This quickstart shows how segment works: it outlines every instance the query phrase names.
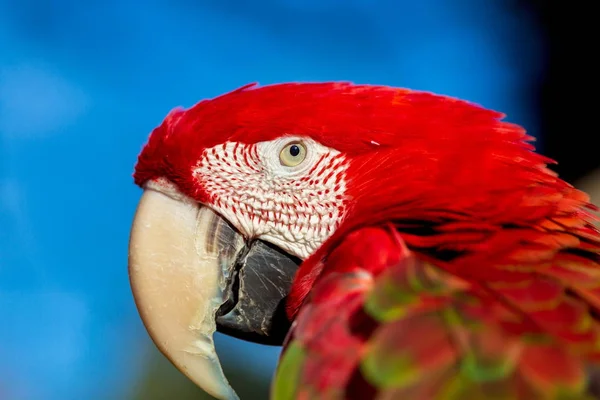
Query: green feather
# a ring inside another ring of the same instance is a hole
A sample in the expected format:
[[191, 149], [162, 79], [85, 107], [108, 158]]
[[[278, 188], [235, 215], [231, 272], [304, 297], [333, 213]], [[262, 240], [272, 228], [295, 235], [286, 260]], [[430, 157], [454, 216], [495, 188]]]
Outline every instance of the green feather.
[[393, 282], [386, 282], [379, 286], [377, 291], [374, 291], [366, 298], [364, 307], [367, 313], [379, 321], [392, 321], [404, 316], [407, 310], [407, 306], [415, 304], [418, 300], [418, 296], [412, 293], [408, 293], [399, 289]]
[[274, 400], [291, 400], [295, 399], [296, 391], [299, 386], [300, 375], [302, 371], [303, 362], [306, 357], [306, 353], [303, 347], [298, 342], [292, 342], [286, 350], [278, 366], [271, 393], [271, 398]]
[[368, 353], [362, 362], [361, 367], [361, 371], [367, 380], [378, 387], [386, 388], [391, 387], [403, 387], [411, 385], [422, 377], [422, 371], [419, 371], [413, 360], [408, 357], [383, 357], [379, 354], [373, 353]]

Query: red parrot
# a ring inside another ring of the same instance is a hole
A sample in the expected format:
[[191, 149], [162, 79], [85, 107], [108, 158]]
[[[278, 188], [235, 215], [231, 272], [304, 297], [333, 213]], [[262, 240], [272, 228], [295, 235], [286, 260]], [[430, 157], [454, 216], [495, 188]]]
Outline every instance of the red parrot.
[[455, 98], [393, 87], [334, 83], [293, 83], [264, 86], [249, 85], [189, 108], [173, 110], [151, 134], [138, 159], [133, 179], [144, 191], [132, 228], [129, 265], [132, 288], [141, 317], [157, 346], [182, 372], [217, 398], [237, 398], [222, 372], [211, 338], [215, 331], [256, 342], [284, 346], [271, 391], [271, 399], [592, 399], [594, 372], [600, 358], [600, 233], [595, 227], [588, 196], [562, 180], [546, 166], [553, 161], [536, 153], [523, 127], [503, 121], [504, 115]]

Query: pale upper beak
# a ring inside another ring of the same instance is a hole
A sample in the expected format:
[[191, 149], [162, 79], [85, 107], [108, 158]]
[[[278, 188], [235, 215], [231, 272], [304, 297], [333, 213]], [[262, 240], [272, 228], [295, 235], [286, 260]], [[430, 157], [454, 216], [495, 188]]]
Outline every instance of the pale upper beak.
[[161, 191], [147, 187], [140, 201], [132, 226], [129, 254], [129, 274], [136, 305], [147, 330], [161, 352], [182, 372], [211, 395], [220, 399], [238, 399], [224, 375], [214, 346], [213, 335], [217, 329], [227, 334], [256, 342], [278, 344], [282, 342], [288, 327], [282, 306], [299, 261], [277, 249], [260, 241], [246, 243], [242, 235], [211, 209], [203, 206], [184, 196], [173, 196], [174, 191]]

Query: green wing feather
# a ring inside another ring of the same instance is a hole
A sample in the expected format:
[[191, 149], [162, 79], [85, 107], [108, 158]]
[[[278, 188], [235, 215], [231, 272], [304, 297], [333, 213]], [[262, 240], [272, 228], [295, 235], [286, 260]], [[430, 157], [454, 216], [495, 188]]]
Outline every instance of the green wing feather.
[[[374, 230], [365, 233], [369, 238], [358, 234], [337, 249], [344, 256], [330, 256], [335, 263], [350, 265], [328, 267], [316, 284], [293, 325], [273, 386], [272, 397], [276, 400], [309, 399], [437, 399], [441, 400], [490, 399], [592, 399], [588, 369], [596, 364], [600, 350], [600, 327], [593, 303], [574, 293], [553, 276], [553, 265], [568, 265], [562, 258], [547, 267], [547, 274], [530, 274], [527, 280], [506, 280], [474, 281], [460, 278], [407, 250], [397, 233], [380, 228], [378, 240], [370, 240]], [[583, 261], [572, 272], [586, 273]], [[597, 263], [590, 270], [598, 271]], [[592, 287], [589, 275], [586, 281]]]

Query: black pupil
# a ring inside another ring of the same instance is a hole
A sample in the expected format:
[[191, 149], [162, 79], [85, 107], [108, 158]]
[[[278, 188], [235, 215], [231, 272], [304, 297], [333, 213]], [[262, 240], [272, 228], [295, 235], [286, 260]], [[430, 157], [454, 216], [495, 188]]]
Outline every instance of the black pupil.
[[291, 145], [289, 151], [290, 155], [294, 157], [298, 156], [300, 153], [300, 149], [298, 145]]

